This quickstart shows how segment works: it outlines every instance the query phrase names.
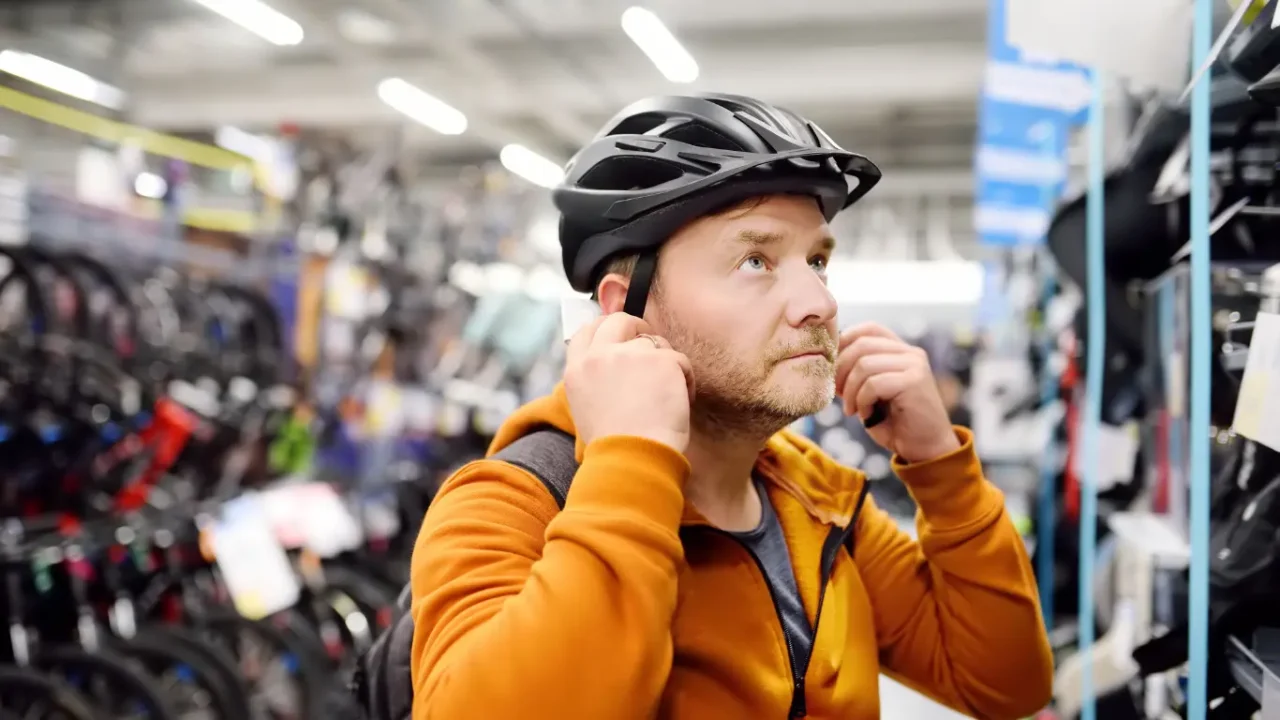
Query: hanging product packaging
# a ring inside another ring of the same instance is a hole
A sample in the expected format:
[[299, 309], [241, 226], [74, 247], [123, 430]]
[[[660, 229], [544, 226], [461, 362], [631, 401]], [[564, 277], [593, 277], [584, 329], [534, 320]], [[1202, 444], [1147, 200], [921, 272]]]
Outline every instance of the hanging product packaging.
[[306, 549], [323, 558], [329, 558], [358, 547], [363, 538], [357, 519], [331, 485], [320, 482], [289, 482], [263, 492], [258, 496], [262, 514], [277, 545], [287, 550]]
[[1243, 377], [1240, 386], [1233, 423], [1233, 430], [1238, 434], [1267, 446], [1273, 450], [1280, 451], [1280, 315], [1260, 311], [1256, 318]]
[[297, 604], [300, 596], [299, 583], [283, 548], [277, 539], [264, 506], [257, 494], [247, 493], [224, 504], [217, 520], [206, 526], [210, 549], [238, 612], [248, 619], [260, 619]]

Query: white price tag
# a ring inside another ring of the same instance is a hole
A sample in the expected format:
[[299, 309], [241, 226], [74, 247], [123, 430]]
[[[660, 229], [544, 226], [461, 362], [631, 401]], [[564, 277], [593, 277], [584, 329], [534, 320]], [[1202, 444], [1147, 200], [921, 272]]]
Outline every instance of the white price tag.
[[288, 484], [269, 489], [260, 493], [260, 499], [270, 527], [277, 542], [287, 550], [295, 550], [305, 546], [306, 532], [303, 526], [306, 508], [300, 506], [294, 492], [295, 484]]
[[1251, 339], [1247, 361], [1239, 392], [1233, 426], [1236, 433], [1262, 444], [1274, 450], [1280, 450], [1280, 315], [1269, 313], [1258, 313]]
[[361, 529], [354, 515], [330, 485], [323, 483], [311, 483], [301, 487], [306, 499], [304, 504], [307, 509], [305, 514], [304, 533], [306, 547], [323, 558], [331, 558], [343, 552], [358, 549], [363, 539]]
[[[1136, 458], [1140, 444], [1140, 434], [1138, 425], [1134, 421], [1118, 426], [1101, 423], [1098, 428], [1097, 462], [1098, 466], [1096, 478], [1098, 491], [1105, 491], [1117, 484], [1130, 482], [1134, 475]], [[1081, 439], [1075, 443], [1073, 450], [1073, 462], [1083, 478], [1089, 473], [1083, 461], [1085, 431], [1082, 412], [1077, 437]]]
[[307, 548], [318, 555], [327, 558], [358, 547], [362, 540], [361, 528], [352, 513], [329, 484], [317, 482], [304, 482], [278, 486], [262, 493], [263, 506], [274, 538], [283, 547], [289, 549]]
[[299, 600], [300, 586], [284, 550], [276, 539], [261, 499], [256, 494], [245, 494], [224, 504], [219, 520], [210, 530], [214, 556], [238, 612], [246, 618], [259, 619], [292, 606]]

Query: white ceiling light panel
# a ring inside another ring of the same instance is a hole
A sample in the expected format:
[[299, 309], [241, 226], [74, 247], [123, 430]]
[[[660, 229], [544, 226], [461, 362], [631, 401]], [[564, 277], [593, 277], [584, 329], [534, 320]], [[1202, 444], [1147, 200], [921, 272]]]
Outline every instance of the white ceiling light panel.
[[379, 98], [389, 106], [425, 126], [443, 135], [459, 135], [465, 132], [468, 126], [468, 121], [466, 115], [453, 106], [400, 78], [388, 78], [379, 83], [377, 90]]
[[698, 79], [699, 69], [697, 62], [655, 13], [644, 8], [633, 6], [624, 11], [621, 18], [622, 29], [669, 81], [683, 84], [692, 83]]
[[196, 3], [223, 17], [250, 32], [277, 46], [291, 46], [301, 44], [305, 34], [301, 25], [291, 18], [259, 0], [192, 0]]

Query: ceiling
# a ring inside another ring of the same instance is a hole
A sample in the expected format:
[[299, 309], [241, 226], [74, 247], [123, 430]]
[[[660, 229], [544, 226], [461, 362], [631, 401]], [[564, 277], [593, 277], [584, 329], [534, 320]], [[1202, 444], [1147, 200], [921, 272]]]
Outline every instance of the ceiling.
[[647, 95], [690, 88], [748, 93], [795, 109], [821, 124], [835, 139], [889, 167], [967, 169], [975, 124], [974, 104], [984, 68], [985, 0], [809, 0], [788, 3], [720, 0], [655, 0], [649, 4], [697, 59], [702, 74], [691, 87], [669, 84], [622, 31], [619, 19], [628, 2], [605, 0], [272, 0], [271, 5], [303, 24], [307, 38], [299, 45], [279, 49], [188, 0], [112, 0], [107, 3], [39, 0], [12, 42], [54, 55], [109, 55], [107, 34], [122, 42], [112, 75], [130, 94], [129, 112], [137, 123], [173, 130], [205, 129], [222, 124], [270, 130], [287, 121], [306, 126], [357, 127], [401, 125], [403, 118], [376, 99], [375, 84], [385, 77], [402, 77], [466, 112], [471, 129], [462, 137], [440, 136], [423, 127], [410, 130], [411, 143], [447, 157], [463, 157], [516, 140], [562, 160], [626, 103]]
[[[976, 129], [975, 106], [985, 63], [986, 0], [695, 0], [653, 0], [647, 4], [676, 35], [700, 65], [700, 78], [690, 86], [668, 82], [621, 30], [620, 16], [630, 3], [617, 0], [269, 0], [270, 5], [302, 24], [307, 36], [299, 46], [275, 47], [190, 0], [0, 0], [0, 42], [77, 67], [126, 90], [131, 121], [166, 131], [193, 131], [231, 125], [248, 130], [274, 130], [282, 124], [355, 131], [374, 140], [394, 133], [437, 172], [447, 174], [460, 164], [492, 158], [503, 144], [517, 141], [561, 163], [623, 105], [647, 95], [697, 88], [749, 94], [787, 106], [813, 119], [844, 146], [872, 157], [887, 173], [879, 195], [968, 197], [972, 191], [971, 152]], [[466, 134], [446, 137], [409, 121], [378, 100], [374, 86], [386, 77], [401, 77], [463, 111], [469, 119]]]

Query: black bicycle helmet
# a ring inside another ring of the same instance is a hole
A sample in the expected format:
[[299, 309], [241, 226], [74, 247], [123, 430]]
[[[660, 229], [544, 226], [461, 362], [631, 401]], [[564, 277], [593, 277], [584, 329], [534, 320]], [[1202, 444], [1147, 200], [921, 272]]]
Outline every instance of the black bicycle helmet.
[[792, 112], [742, 95], [703, 94], [688, 96], [658, 96], [636, 102], [618, 113], [568, 164], [564, 181], [552, 194], [561, 216], [560, 233], [563, 266], [574, 290], [590, 293], [609, 259], [620, 254], [641, 253], [626, 302], [626, 313], [642, 315], [654, 269], [657, 249], [682, 225], [721, 207], [752, 197], [770, 194], [801, 194], [815, 197], [828, 220], [866, 194], [879, 180], [882, 172], [867, 158], [840, 148], [821, 128]]

